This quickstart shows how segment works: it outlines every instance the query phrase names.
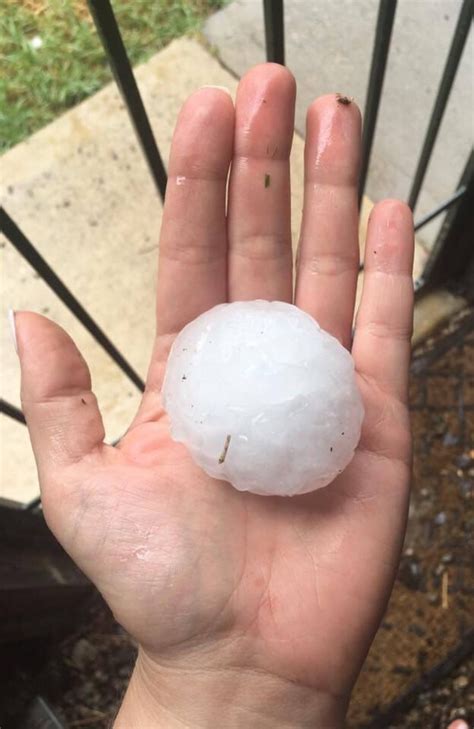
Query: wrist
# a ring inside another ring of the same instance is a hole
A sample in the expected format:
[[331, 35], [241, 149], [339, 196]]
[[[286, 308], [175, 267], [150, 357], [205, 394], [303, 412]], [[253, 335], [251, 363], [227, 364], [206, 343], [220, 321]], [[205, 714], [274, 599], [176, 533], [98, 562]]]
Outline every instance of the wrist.
[[264, 729], [277, 726], [281, 729], [342, 729], [348, 699], [332, 696], [261, 670], [225, 666], [173, 667], [159, 665], [141, 650], [131, 680], [113, 729], [196, 729], [213, 729], [217, 726], [227, 729], [258, 729]]

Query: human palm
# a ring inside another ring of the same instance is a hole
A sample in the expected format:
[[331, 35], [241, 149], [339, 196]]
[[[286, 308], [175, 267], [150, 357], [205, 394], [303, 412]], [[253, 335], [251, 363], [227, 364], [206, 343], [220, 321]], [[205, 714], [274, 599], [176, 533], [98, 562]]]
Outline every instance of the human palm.
[[[351, 332], [358, 266], [357, 181], [361, 119], [354, 103], [342, 103], [334, 94], [317, 99], [309, 109], [305, 153], [305, 198], [294, 295], [290, 227], [289, 155], [293, 130], [295, 84], [284, 68], [268, 64], [254, 68], [240, 82], [235, 109], [227, 93], [212, 87], [195, 92], [182, 109], [173, 140], [161, 237], [157, 308], [157, 336], [142, 403], [134, 421], [117, 447], [105, 445], [103, 427], [86, 366], [68, 335], [45, 318], [24, 312], [15, 315], [22, 372], [22, 398], [39, 471], [45, 516], [60, 542], [103, 594], [119, 622], [132, 634], [149, 660], [161, 667], [198, 665], [205, 670], [221, 668], [268, 674], [337, 698], [344, 705], [384, 609], [393, 581], [403, 537], [409, 489], [410, 439], [406, 395], [412, 313], [413, 230], [410, 211], [401, 203], [387, 200], [375, 207], [368, 226], [364, 291], [352, 342]], [[293, 301], [352, 350], [366, 413], [360, 444], [349, 467], [329, 487], [294, 498], [264, 497], [234, 490], [230, 485], [207, 477], [193, 462], [183, 445], [172, 442], [159, 394], [167, 355], [175, 334], [196, 315], [220, 302], [256, 298]], [[226, 180], [232, 162], [226, 210]]]

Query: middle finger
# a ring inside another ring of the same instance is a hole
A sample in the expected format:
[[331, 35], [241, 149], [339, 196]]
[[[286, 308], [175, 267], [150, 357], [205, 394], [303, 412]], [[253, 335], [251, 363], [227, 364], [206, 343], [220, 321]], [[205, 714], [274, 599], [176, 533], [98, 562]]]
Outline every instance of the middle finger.
[[292, 301], [292, 258], [290, 212], [290, 184], [289, 161], [294, 125], [294, 111], [296, 88], [294, 78], [288, 70], [276, 64], [263, 64], [254, 68], [244, 76], [239, 85], [236, 102], [236, 120], [234, 148], [229, 190], [228, 235], [229, 247], [228, 257], [229, 300], [262, 299]]

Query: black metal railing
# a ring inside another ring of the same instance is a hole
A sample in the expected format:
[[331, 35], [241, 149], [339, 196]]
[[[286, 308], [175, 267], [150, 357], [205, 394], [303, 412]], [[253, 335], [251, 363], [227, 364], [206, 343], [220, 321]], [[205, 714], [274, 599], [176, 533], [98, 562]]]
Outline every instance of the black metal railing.
[[422, 289], [429, 284], [430, 288], [441, 285], [447, 280], [458, 281], [467, 273], [474, 281], [474, 154], [472, 150], [460, 179], [457, 193], [448, 202], [453, 201], [449, 206], [449, 211], [442, 225], [431, 253], [419, 282], [418, 286]]
[[284, 9], [283, 0], [263, 0], [266, 53], [266, 61], [277, 63], [284, 65], [285, 61], [284, 22]]
[[[472, 152], [457, 188], [453, 194], [416, 222], [415, 230], [419, 230], [443, 212], [447, 214], [424, 272], [415, 287], [418, 292], [440, 284], [462, 274], [473, 259], [472, 234], [474, 202], [474, 163]], [[110, 0], [87, 0], [100, 38], [159, 194], [164, 200], [167, 176], [115, 17]], [[140, 391], [144, 389], [143, 380], [49, 265], [5, 210], [0, 209], [0, 226], [16, 250], [24, 257]], [[364, 117], [359, 197], [360, 201], [364, 193], [375, 134], [397, 5], [396, 0], [380, 0], [377, 18]], [[426, 172], [456, 73], [467, 39], [474, 6], [474, 0], [463, 0], [428, 126], [421, 150], [408, 200], [409, 205], [414, 209], [425, 178]], [[268, 61], [285, 64], [284, 24], [284, 0], [263, 0], [266, 53]], [[19, 408], [1, 400], [0, 411], [19, 422], [26, 422]]]
[[164, 201], [167, 179], [167, 175], [135, 78], [120, 32], [112, 7], [109, 0], [87, 0], [96, 27], [101, 40], [118, 87], [121, 93], [152, 176], [161, 197]]
[[473, 11], [473, 0], [464, 0], [461, 8], [437, 94], [417, 166], [412, 185], [408, 198], [408, 203], [414, 211], [418, 199], [445, 110], [468, 35], [472, 21]]
[[362, 138], [362, 144], [361, 167], [359, 181], [359, 206], [363, 197], [366, 184], [371, 153], [382, 92], [396, 10], [397, 0], [380, 0], [375, 35], [365, 108]]
[[0, 411], [12, 419], [20, 423], [24, 424], [26, 423], [24, 414], [20, 409], [4, 400], [0, 398]]

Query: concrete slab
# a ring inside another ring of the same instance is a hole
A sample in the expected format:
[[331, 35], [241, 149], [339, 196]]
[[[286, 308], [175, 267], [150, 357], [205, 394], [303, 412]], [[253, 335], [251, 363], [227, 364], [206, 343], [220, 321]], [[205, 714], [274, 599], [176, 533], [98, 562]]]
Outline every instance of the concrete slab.
[[[462, 0], [400, 0], [398, 4], [367, 189], [368, 196], [375, 201], [387, 196], [406, 199]], [[296, 124], [299, 133], [304, 133], [306, 108], [317, 95], [339, 90], [354, 97], [363, 110], [371, 56], [378, 0], [347, 0], [337, 3], [332, 0], [286, 0], [285, 5], [285, 28], [288, 66], [295, 75], [298, 85]], [[421, 216], [450, 195], [456, 187], [472, 143], [474, 99], [473, 74], [473, 41], [471, 33], [460, 65], [416, 213]], [[262, 4], [260, 0], [236, 0], [209, 18], [204, 29], [204, 35], [227, 67], [240, 77], [253, 64], [265, 61]], [[441, 221], [435, 221], [421, 231], [420, 239], [429, 245], [434, 239]]]
[[[161, 204], [139, 149], [127, 115], [113, 83], [4, 155], [0, 160], [1, 200], [8, 212], [142, 376], [146, 371], [153, 340], [157, 242], [161, 216]], [[2, 309], [31, 309], [44, 313], [62, 325], [74, 338], [91, 367], [95, 391], [103, 412], [108, 440], [113, 440], [125, 430], [138, 405], [138, 392], [110, 359], [4, 238], [0, 243], [2, 258]], [[204, 84], [225, 85], [235, 94], [236, 79], [196, 41], [180, 38], [135, 71], [163, 158], [167, 159], [175, 119], [182, 102], [194, 90]], [[25, 428], [3, 417], [1, 429], [1, 496], [24, 502], [38, 493], [37, 476]], [[2, 397], [19, 406], [19, 366], [10, 339], [5, 315], [1, 336]], [[295, 134], [292, 158], [293, 241], [297, 243], [303, 192], [303, 140]], [[362, 240], [371, 201], [365, 200], [361, 222]], [[417, 252], [417, 275], [427, 255], [421, 247]]]

